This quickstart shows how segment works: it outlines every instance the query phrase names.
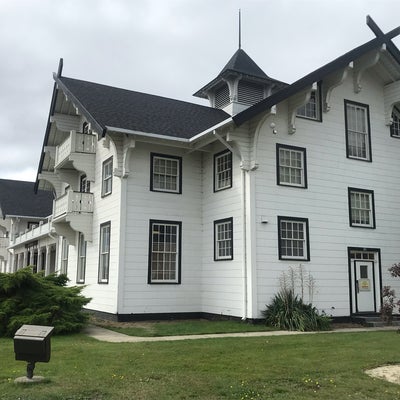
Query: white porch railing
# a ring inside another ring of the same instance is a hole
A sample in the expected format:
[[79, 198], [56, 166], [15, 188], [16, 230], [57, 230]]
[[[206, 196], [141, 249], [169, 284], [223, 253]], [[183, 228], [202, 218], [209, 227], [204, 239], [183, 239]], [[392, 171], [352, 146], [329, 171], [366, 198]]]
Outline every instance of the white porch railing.
[[79, 153], [94, 154], [96, 150], [95, 146], [96, 144], [95, 140], [96, 136], [94, 135], [78, 133], [75, 131], [71, 131], [69, 137], [62, 143], [56, 147], [55, 162], [56, 167], [66, 159], [67, 159], [70, 154], [75, 153]]
[[43, 236], [47, 235], [51, 233], [51, 222], [39, 222], [38, 226], [29, 230], [28, 229], [24, 232], [20, 233], [17, 235], [15, 235], [14, 240], [10, 240], [9, 245], [6, 247], [13, 247], [17, 245], [23, 244], [24, 242], [31, 241]]
[[54, 209], [54, 219], [58, 218], [69, 213], [82, 213], [80, 212], [89, 213], [93, 212], [93, 193], [86, 193], [76, 192], [69, 189], [66, 194], [62, 196], [55, 200]]

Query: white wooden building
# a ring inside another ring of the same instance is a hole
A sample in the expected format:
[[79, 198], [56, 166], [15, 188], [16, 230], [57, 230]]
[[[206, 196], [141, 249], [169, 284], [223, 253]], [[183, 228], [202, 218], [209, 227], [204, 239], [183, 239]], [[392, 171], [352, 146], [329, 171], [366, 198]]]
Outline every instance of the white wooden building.
[[[368, 22], [376, 37], [289, 85], [268, 77], [242, 49], [238, 50], [216, 78], [194, 94], [209, 100], [209, 107], [64, 77], [61, 62], [55, 81], [50, 113], [36, 183], [37, 189], [53, 190], [56, 196], [50, 228], [58, 235], [58, 256], [55, 270], [67, 273], [72, 283], [85, 285], [84, 294], [92, 298], [88, 308], [123, 320], [169, 316], [225, 315], [250, 319], [260, 318], [262, 311], [279, 289], [279, 277], [291, 267], [301, 266], [315, 278], [313, 305], [336, 318], [380, 311], [382, 286], [390, 285], [400, 293], [400, 281], [390, 277], [387, 268], [400, 260], [400, 215], [396, 206], [400, 193], [398, 172], [400, 165], [400, 52], [390, 40], [400, 33], [399, 27], [385, 35], [370, 18]], [[18, 255], [31, 239], [9, 246]]]

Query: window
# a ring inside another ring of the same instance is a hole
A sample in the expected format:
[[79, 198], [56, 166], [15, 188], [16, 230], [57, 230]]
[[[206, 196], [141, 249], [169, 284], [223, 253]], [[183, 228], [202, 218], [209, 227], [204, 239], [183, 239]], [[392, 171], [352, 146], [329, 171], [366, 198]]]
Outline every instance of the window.
[[303, 260], [310, 261], [308, 223], [308, 219], [291, 217], [286, 217], [278, 216], [278, 228], [279, 250], [279, 259], [284, 260]]
[[148, 283], [180, 283], [181, 234], [181, 222], [167, 221], [150, 220], [149, 257], [149, 266]]
[[225, 189], [232, 188], [232, 153], [229, 151], [224, 151], [214, 155], [214, 192]]
[[234, 219], [230, 218], [214, 221], [214, 261], [227, 260], [233, 260], [233, 220]]
[[68, 262], [68, 254], [69, 246], [68, 242], [66, 238], [62, 238], [61, 255], [61, 266], [60, 270], [61, 274], [67, 274]]
[[76, 282], [79, 283], [84, 283], [85, 281], [86, 258], [86, 253], [87, 243], [84, 239], [84, 235], [81, 233], [79, 233], [78, 246], [78, 256], [77, 269], [77, 273]]
[[375, 228], [374, 201], [374, 192], [369, 190], [360, 189], [352, 188], [348, 188], [350, 222], [350, 226], [357, 227]]
[[276, 145], [277, 159], [277, 185], [292, 186], [303, 188], [307, 188], [306, 159], [306, 149], [287, 145], [278, 144]]
[[108, 195], [112, 193], [112, 187], [113, 167], [113, 159], [111, 158], [105, 161], [104, 160], [102, 171], [102, 195], [103, 197]]
[[178, 157], [151, 153], [151, 175], [150, 190], [153, 191], [176, 193], [182, 193], [181, 180], [182, 158]]
[[110, 242], [111, 224], [112, 223], [108, 222], [100, 225], [100, 230], [99, 263], [99, 270], [98, 283], [108, 283], [109, 279], [109, 272], [110, 250]]
[[400, 138], [400, 110], [396, 107], [394, 107], [392, 114], [392, 123], [390, 127], [390, 133], [392, 137]]
[[321, 86], [322, 85], [318, 84], [316, 89], [313, 89], [311, 93], [310, 100], [306, 104], [302, 106], [297, 109], [297, 116], [300, 117], [314, 120], [321, 121], [321, 100], [320, 102], [321, 94]]
[[90, 181], [88, 180], [86, 175], [82, 175], [80, 178], [80, 192], [83, 193], [90, 193]]
[[348, 101], [345, 100], [345, 115], [346, 137], [346, 145], [347, 157], [360, 160], [371, 161], [370, 125], [369, 118], [369, 109], [368, 105], [365, 105]]

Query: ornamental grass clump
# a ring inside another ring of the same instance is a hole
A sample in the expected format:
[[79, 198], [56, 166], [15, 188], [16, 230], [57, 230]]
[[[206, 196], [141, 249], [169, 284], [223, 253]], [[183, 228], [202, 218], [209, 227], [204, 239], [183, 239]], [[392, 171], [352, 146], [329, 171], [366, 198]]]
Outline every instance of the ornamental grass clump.
[[263, 312], [266, 325], [278, 328], [278, 329], [294, 331], [309, 331], [330, 330], [330, 318], [325, 315], [319, 314], [318, 310], [310, 304], [305, 304], [301, 298], [288, 289], [281, 289], [274, 297], [272, 301]]
[[32, 268], [28, 267], [13, 273], [0, 273], [0, 336], [12, 337], [16, 331], [24, 324], [35, 325], [45, 325], [54, 327], [54, 333], [70, 333], [80, 331], [86, 324], [88, 317], [81, 309], [91, 300], [81, 294], [83, 287], [67, 287], [68, 278], [64, 275], [53, 275], [45, 276], [41, 273], [33, 273]]

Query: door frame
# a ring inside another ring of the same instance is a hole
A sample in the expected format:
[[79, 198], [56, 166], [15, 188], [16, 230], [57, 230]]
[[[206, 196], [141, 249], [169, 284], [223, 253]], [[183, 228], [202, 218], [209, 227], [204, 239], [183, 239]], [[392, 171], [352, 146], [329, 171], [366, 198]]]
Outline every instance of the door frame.
[[[349, 299], [350, 315], [359, 314], [363, 312], [358, 312], [357, 295], [355, 288], [355, 261], [373, 261], [373, 280], [374, 302], [374, 313], [378, 313], [382, 300], [381, 293], [382, 295], [382, 275], [381, 254], [381, 250], [377, 248], [349, 247], [348, 248], [348, 268], [349, 290]], [[353, 259], [351, 257], [351, 252], [364, 252], [375, 253], [375, 256], [373, 260]], [[380, 300], [378, 305], [378, 299]]]

